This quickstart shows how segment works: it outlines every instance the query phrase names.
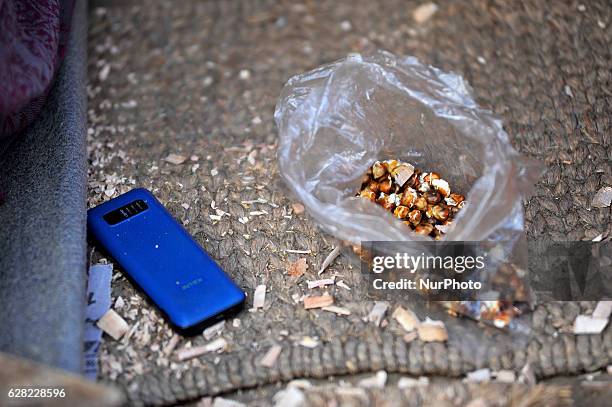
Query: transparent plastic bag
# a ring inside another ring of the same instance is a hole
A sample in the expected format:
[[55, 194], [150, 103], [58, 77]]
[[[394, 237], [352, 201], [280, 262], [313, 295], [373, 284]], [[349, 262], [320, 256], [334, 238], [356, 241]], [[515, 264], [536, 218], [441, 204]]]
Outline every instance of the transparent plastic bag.
[[468, 205], [461, 210], [445, 239], [459, 241], [475, 241], [514, 242], [522, 236], [524, 227], [522, 201], [541, 171], [538, 162], [521, 157], [511, 145], [500, 121], [488, 111], [477, 106], [471, 94], [469, 86], [461, 77], [423, 64], [413, 57], [398, 57], [383, 51], [368, 56], [354, 55], [291, 78], [283, 89], [275, 111], [275, 117], [280, 137], [278, 156], [279, 169], [287, 184], [322, 228], [339, 239], [357, 243], [361, 241], [423, 240], [381, 207], [356, 196], [362, 175], [376, 160], [397, 159], [411, 163], [424, 171], [436, 171], [449, 182], [454, 191], [465, 195]]

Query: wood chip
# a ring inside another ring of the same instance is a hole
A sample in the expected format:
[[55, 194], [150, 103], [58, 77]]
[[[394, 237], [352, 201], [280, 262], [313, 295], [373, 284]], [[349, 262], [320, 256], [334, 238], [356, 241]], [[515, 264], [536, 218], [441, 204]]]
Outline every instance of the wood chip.
[[294, 386], [287, 386], [287, 388], [276, 393], [273, 397], [274, 402], [274, 407], [301, 407], [306, 405], [306, 401], [304, 393], [298, 388]]
[[[336, 394], [340, 397], [346, 398], [350, 398], [356, 400], [369, 400], [371, 396], [367, 393], [364, 389], [356, 387], [336, 387], [334, 390], [335, 394]], [[368, 402], [365, 402], [364, 405], [368, 405]]]
[[261, 203], [263, 204], [269, 202], [265, 199], [260, 197], [254, 200], [245, 200], [241, 201], [241, 204], [246, 205], [250, 205], [256, 203]]
[[426, 342], [445, 342], [448, 338], [448, 334], [445, 325], [442, 321], [436, 321], [426, 318], [426, 320], [418, 325], [417, 330], [418, 336], [421, 341]]
[[298, 277], [302, 276], [305, 272], [307, 270], [308, 266], [306, 259], [307, 258], [301, 258], [299, 259], [293, 263], [291, 263], [287, 269], [287, 274], [292, 277]]
[[255, 290], [254, 294], [253, 303], [253, 307], [254, 309], [263, 308], [265, 303], [266, 289], [266, 285], [258, 285]]
[[305, 212], [305, 207], [300, 203], [293, 203], [291, 206], [294, 214], [299, 215]]
[[606, 186], [598, 190], [594, 197], [592, 201], [592, 207], [599, 208], [609, 207], [612, 202], [612, 187]]
[[490, 369], [486, 368], [482, 369], [480, 369], [467, 373], [465, 380], [468, 382], [486, 382], [490, 381], [491, 375]]
[[429, 2], [419, 6], [413, 11], [412, 15], [414, 20], [419, 24], [421, 24], [430, 19], [438, 10], [438, 6], [434, 3]]
[[574, 322], [573, 332], [576, 334], [597, 334], [601, 333], [608, 323], [608, 319], [598, 318], [593, 318], [592, 316], [584, 315], [578, 315]]
[[330, 278], [326, 279], [322, 279], [318, 280], [310, 281], [307, 282], [308, 288], [310, 289], [327, 286], [328, 285], [333, 285], [335, 282], [335, 278]]
[[178, 334], [174, 334], [163, 349], [163, 351], [162, 351], [165, 355], [169, 355], [173, 352], [180, 340], [180, 336]]
[[429, 380], [426, 376], [422, 376], [417, 379], [410, 377], [403, 377], [399, 379], [397, 383], [397, 387], [400, 389], [415, 388], [413, 387], [425, 386], [429, 385]]
[[347, 316], [351, 314], [350, 310], [341, 307], [335, 306], [332, 305], [332, 306], [323, 307], [322, 309], [325, 311], [331, 312], [335, 313], [339, 315], [343, 315]]
[[179, 165], [186, 161], [187, 157], [178, 154], [170, 153], [165, 159], [164, 157], [164, 161], [168, 162], [175, 165]]
[[385, 301], [375, 302], [375, 303], [368, 316], [367, 319], [369, 322], [373, 322], [376, 326], [380, 326], [380, 324], [386, 312], [389, 307], [389, 303]]
[[501, 370], [494, 372], [493, 375], [494, 376], [496, 381], [498, 382], [507, 383], [514, 383], [516, 380], [516, 375], [514, 371], [510, 370]]
[[340, 254], [341, 252], [341, 248], [340, 246], [336, 246], [329, 254], [325, 259], [322, 264], [321, 267], [318, 272], [319, 275], [323, 273]]
[[216, 397], [212, 403], [212, 407], [247, 407], [247, 405], [243, 403], [234, 400], [222, 398], [220, 397]]
[[384, 388], [387, 381], [388, 376], [386, 371], [382, 370], [377, 372], [375, 376], [373, 376], [363, 379], [358, 382], [358, 386], [368, 388]]
[[337, 286], [347, 290], [349, 291], [352, 289], [342, 280], [341, 280], [336, 283]]
[[321, 296], [309, 296], [304, 298], [304, 309], [308, 309], [321, 308], [333, 305], [335, 299], [330, 295], [326, 294]]
[[402, 327], [405, 331], [410, 332], [414, 331], [418, 327], [420, 323], [418, 318], [415, 313], [400, 306], [398, 306], [396, 310], [393, 312], [392, 316]]
[[227, 341], [223, 338], [219, 338], [215, 340], [204, 345], [195, 347], [183, 348], [176, 352], [176, 356], [179, 361], [183, 361], [197, 357], [202, 355], [206, 353], [214, 352], [225, 349], [227, 346]]
[[304, 336], [299, 343], [301, 346], [312, 349], [318, 347], [319, 343], [316, 339], [309, 336]]
[[271, 368], [275, 365], [278, 358], [283, 348], [279, 345], [273, 345], [266, 353], [262, 359], [260, 360], [260, 364], [265, 367], [270, 368]]
[[110, 64], [105, 64], [101, 69], [98, 76], [100, 81], [102, 82], [106, 80], [108, 78], [111, 68]]
[[115, 308], [121, 309], [122, 308], [125, 306], [125, 300], [120, 296], [116, 298], [115, 304]]
[[208, 340], [209, 340], [220, 334], [223, 330], [225, 326], [225, 321], [223, 320], [209, 327], [204, 330], [203, 335], [207, 341]]
[[109, 309], [97, 322], [97, 326], [114, 339], [118, 340], [128, 331], [129, 327], [126, 321], [118, 314], [112, 309]]
[[394, 178], [396, 183], [402, 188], [408, 180], [414, 173], [414, 166], [408, 163], [404, 163], [393, 169], [392, 174]]
[[305, 379], [295, 379], [290, 381], [287, 385], [287, 387], [293, 387], [301, 389], [305, 389], [310, 388], [313, 386], [311, 382]]
[[601, 319], [609, 319], [609, 318], [612, 313], [612, 301], [599, 301], [595, 309], [592, 314], [593, 319], [594, 318]]
[[213, 403], [213, 398], [211, 397], [204, 397], [200, 399], [195, 406], [196, 407], [212, 407]]

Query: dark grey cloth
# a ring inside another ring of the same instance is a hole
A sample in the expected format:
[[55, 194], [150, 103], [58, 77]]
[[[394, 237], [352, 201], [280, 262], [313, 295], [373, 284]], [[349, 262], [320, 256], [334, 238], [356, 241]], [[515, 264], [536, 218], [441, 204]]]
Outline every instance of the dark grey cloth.
[[5, 194], [5, 203], [0, 206], [0, 350], [76, 372], [82, 371], [83, 328], [86, 281], [86, 118], [86, 1], [82, 0], [75, 5], [73, 24], [66, 57], [41, 115], [25, 132], [4, 149], [0, 158], [0, 190]]

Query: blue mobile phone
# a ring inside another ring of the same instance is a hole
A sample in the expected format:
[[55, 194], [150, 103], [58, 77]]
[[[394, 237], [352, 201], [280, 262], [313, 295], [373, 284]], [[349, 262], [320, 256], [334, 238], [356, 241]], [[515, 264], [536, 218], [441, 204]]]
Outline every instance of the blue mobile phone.
[[137, 188], [89, 210], [87, 225], [90, 233], [121, 266], [130, 279], [142, 289], [176, 328], [184, 333], [197, 332], [202, 328], [239, 310], [244, 302], [245, 294], [172, 216], [156, 198], [145, 188]]

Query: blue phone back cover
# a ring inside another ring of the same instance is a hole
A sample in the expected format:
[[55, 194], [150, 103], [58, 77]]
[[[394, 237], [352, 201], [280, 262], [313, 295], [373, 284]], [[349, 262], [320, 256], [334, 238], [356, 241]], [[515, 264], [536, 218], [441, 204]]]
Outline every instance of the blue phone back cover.
[[[137, 188], [87, 211], [88, 213], [88, 227], [90, 232], [115, 259], [127, 273], [146, 293], [169, 318], [173, 324], [182, 329], [187, 329], [242, 303], [245, 298], [244, 292], [231, 280], [188, 233], [150, 192], [143, 188]], [[130, 203], [141, 198], [149, 208], [115, 225], [111, 225], [102, 217], [107, 213]]]

